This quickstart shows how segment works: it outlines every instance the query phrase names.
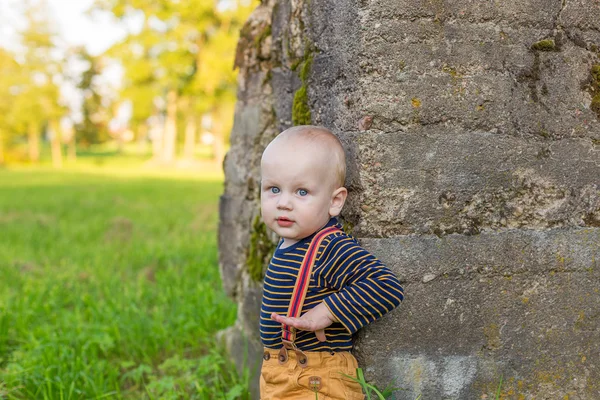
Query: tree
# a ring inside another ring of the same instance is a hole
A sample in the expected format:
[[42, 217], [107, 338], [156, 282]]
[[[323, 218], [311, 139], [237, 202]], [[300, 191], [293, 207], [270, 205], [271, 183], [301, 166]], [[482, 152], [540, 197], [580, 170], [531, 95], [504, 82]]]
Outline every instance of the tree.
[[22, 57], [24, 61], [20, 68], [16, 84], [12, 88], [14, 99], [13, 125], [16, 131], [22, 133], [27, 132], [29, 156], [31, 161], [35, 162], [39, 161], [40, 147], [40, 135], [44, 127], [48, 128], [51, 144], [53, 165], [59, 168], [62, 164], [62, 156], [59, 123], [60, 118], [66, 112], [66, 108], [60, 103], [60, 93], [58, 85], [62, 68], [59, 62], [53, 58], [52, 52], [54, 48], [53, 40], [55, 35], [51, 28], [52, 24], [48, 17], [47, 4], [43, 1], [36, 3], [27, 2], [26, 15], [27, 27], [20, 34], [21, 44], [23, 48]]
[[[95, 9], [109, 11], [122, 20], [140, 14], [144, 20], [142, 28], [138, 33], [132, 34], [109, 51], [108, 55], [120, 60], [125, 70], [124, 88], [121, 95], [133, 102], [133, 113], [132, 124], [138, 127], [146, 123], [151, 116], [161, 114], [165, 117], [161, 140], [162, 162], [174, 161], [177, 139], [178, 119], [184, 120], [186, 136], [185, 152], [188, 156], [193, 153], [192, 147], [195, 141], [197, 121], [200, 115], [207, 113], [219, 114], [218, 109], [233, 109], [229, 106], [221, 107], [222, 102], [233, 104], [235, 100], [235, 74], [233, 70], [233, 59], [239, 29], [255, 3], [231, 2], [232, 7], [220, 10], [216, 1], [190, 0], [184, 2], [136, 0], [96, 0]], [[220, 137], [224, 142], [225, 133], [221, 132]]]
[[[133, 14], [142, 14], [144, 19], [143, 27], [139, 33], [130, 35], [122, 42], [112, 48], [107, 54], [120, 60], [125, 70], [123, 94], [133, 103], [133, 123], [137, 128], [145, 123], [153, 114], [161, 113], [165, 114], [165, 123], [161, 138], [154, 138], [162, 141], [160, 159], [169, 164], [175, 157], [177, 130], [177, 116], [178, 102], [182, 87], [193, 72], [193, 57], [188, 48], [189, 25], [182, 21], [180, 9], [185, 6], [167, 1], [135, 1], [116, 0], [112, 1], [99, 1], [95, 4], [98, 8], [110, 11], [118, 18], [125, 18]], [[156, 98], [162, 98], [162, 102], [157, 103]]]
[[76, 50], [76, 55], [78, 59], [86, 63], [88, 67], [82, 74], [77, 84], [77, 88], [81, 90], [83, 97], [81, 108], [82, 120], [76, 125], [75, 130], [76, 133], [74, 137], [81, 146], [88, 147], [93, 144], [98, 144], [106, 142], [109, 138], [108, 131], [108, 111], [103, 103], [103, 99], [98, 89], [96, 81], [97, 77], [102, 73], [101, 62], [100, 58], [90, 55], [83, 47]]
[[14, 109], [14, 105], [13, 100], [14, 96], [13, 92], [16, 81], [15, 78], [19, 67], [12, 54], [0, 47], [0, 75], [3, 79], [0, 79], [0, 165], [5, 164], [5, 153], [8, 141], [10, 136], [14, 130], [11, 117]]

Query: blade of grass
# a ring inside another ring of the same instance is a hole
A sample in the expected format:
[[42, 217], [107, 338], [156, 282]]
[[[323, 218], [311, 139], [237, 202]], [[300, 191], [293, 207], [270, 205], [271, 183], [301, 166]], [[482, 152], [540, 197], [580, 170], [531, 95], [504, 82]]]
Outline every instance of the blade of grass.
[[498, 400], [500, 399], [501, 389], [503, 382], [503, 375], [502, 377], [501, 375], [500, 380], [496, 393], [496, 395], [495, 399]]

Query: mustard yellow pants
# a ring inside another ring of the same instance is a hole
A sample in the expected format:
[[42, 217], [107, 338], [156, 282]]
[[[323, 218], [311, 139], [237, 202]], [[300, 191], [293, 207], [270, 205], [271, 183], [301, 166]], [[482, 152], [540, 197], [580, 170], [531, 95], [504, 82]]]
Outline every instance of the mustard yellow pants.
[[348, 352], [303, 352], [308, 357], [304, 369], [298, 362], [295, 351], [288, 350], [288, 359], [282, 364], [278, 361], [279, 350], [264, 349], [260, 381], [260, 400], [363, 400], [364, 396], [360, 385], [345, 375], [355, 378], [358, 365], [354, 356]]

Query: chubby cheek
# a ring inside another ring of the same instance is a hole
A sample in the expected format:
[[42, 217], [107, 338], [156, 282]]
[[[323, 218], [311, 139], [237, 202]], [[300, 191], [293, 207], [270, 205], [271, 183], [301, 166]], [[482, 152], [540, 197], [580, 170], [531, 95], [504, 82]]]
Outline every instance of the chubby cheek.
[[263, 221], [263, 222], [268, 223], [272, 216], [272, 209], [273, 211], [272, 202], [267, 197], [263, 196], [261, 199], [261, 213]]

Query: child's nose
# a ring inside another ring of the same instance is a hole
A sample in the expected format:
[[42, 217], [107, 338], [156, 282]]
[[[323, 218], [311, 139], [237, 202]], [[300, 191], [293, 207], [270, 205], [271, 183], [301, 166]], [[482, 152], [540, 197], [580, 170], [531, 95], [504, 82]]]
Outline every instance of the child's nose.
[[278, 200], [277, 205], [278, 209], [291, 209], [291, 201], [290, 196], [284, 193], [282, 193], [279, 197], [278, 195]]

